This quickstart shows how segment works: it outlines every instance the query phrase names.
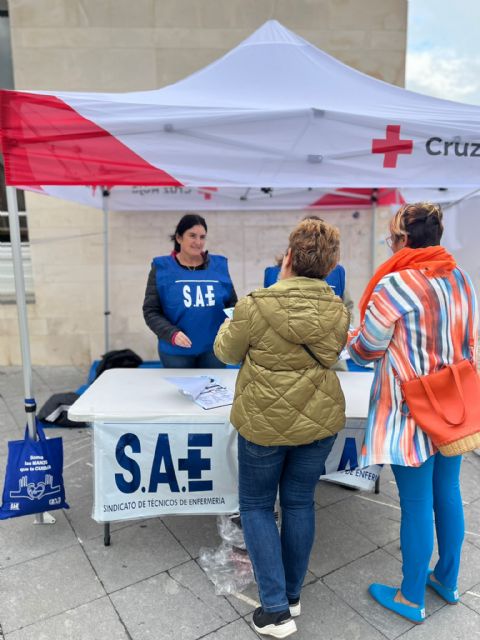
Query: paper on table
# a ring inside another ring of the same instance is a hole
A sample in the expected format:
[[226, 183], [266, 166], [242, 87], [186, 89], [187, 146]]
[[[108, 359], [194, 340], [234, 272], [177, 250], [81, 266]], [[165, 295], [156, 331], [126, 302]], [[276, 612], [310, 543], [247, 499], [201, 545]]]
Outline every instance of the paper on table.
[[227, 388], [218, 384], [213, 383], [208, 387], [199, 395], [195, 401], [198, 405], [205, 409], [209, 409], [231, 405], [233, 402], [234, 394]]
[[213, 379], [208, 376], [196, 376], [188, 377], [170, 376], [165, 379], [178, 387], [181, 393], [190, 397], [194, 400], [213, 382]]
[[233, 393], [214, 378], [206, 376], [200, 376], [184, 377], [172, 376], [165, 379], [177, 386], [180, 392], [190, 398], [197, 404], [203, 408], [208, 409], [230, 405], [233, 401]]

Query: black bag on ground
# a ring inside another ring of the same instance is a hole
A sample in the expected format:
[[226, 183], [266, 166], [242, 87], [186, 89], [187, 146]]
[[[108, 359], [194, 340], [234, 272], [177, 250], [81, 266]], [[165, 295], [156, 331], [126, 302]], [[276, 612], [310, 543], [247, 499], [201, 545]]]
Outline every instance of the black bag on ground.
[[71, 392], [55, 393], [46, 401], [39, 411], [37, 417], [46, 427], [50, 426], [82, 428], [88, 426], [83, 422], [75, 422], [68, 419], [68, 410], [73, 403], [80, 397], [77, 393]]
[[136, 368], [144, 362], [140, 356], [130, 349], [124, 349], [120, 350], [113, 350], [108, 352], [103, 355], [101, 360], [98, 365], [95, 378], [96, 380], [105, 370], [116, 368]]

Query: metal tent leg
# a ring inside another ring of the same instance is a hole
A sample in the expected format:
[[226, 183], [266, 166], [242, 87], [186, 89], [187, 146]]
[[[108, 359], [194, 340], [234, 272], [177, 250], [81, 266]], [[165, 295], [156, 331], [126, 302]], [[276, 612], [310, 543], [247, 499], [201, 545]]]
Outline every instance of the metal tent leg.
[[[17, 308], [22, 361], [22, 367], [24, 386], [24, 403], [29, 434], [32, 439], [36, 439], [36, 424], [35, 420], [36, 410], [36, 403], [33, 393], [32, 371], [25, 287], [24, 271], [21, 250], [21, 241], [16, 189], [7, 185], [6, 190], [9, 220], [10, 238], [12, 253]], [[57, 520], [46, 512], [35, 515], [34, 524], [54, 524]]]
[[110, 523], [105, 523], [104, 526], [104, 546], [110, 546], [111, 542], [110, 533]]
[[109, 270], [110, 272], [109, 257], [109, 197], [110, 193], [108, 189], [102, 186], [102, 200], [103, 218], [104, 240], [104, 342], [105, 354], [110, 350], [110, 287]]

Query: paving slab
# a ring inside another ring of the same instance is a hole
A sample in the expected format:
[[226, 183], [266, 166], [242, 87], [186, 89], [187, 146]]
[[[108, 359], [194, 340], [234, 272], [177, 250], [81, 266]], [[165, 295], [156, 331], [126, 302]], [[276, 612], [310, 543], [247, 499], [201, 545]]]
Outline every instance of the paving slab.
[[[174, 640], [252, 640], [257, 636], [250, 627], [251, 613], [259, 601], [256, 584], [252, 584], [242, 593], [225, 597], [217, 595], [196, 561], [201, 547], [219, 546], [215, 516], [170, 517], [112, 523], [112, 547], [103, 547], [103, 526], [91, 520], [92, 484], [91, 428], [48, 429], [47, 436], [62, 436], [64, 443], [64, 477], [71, 510], [53, 512], [59, 522], [52, 527], [35, 527], [30, 516], [0, 523], [0, 612], [0, 626], [7, 640], [141, 640], [168, 638]], [[449, 607], [435, 594], [427, 589], [427, 622], [416, 628], [380, 608], [368, 595], [367, 588], [372, 580], [399, 585], [401, 573], [398, 531], [398, 493], [389, 464], [382, 470], [379, 496], [321, 481], [315, 495], [317, 538], [302, 593], [302, 615], [298, 620], [297, 640], [355, 640], [405, 637], [409, 640], [419, 638], [479, 640], [480, 618], [480, 457], [471, 452], [463, 457], [462, 482], [467, 531], [460, 578], [461, 606]], [[7, 439], [19, 439], [24, 431], [23, 379], [20, 367], [0, 368], [0, 477], [4, 475]], [[39, 405], [54, 392], [72, 390], [85, 381], [87, 372], [74, 367], [34, 367], [34, 387]], [[113, 592], [108, 597], [102, 583]]]
[[461, 603], [455, 606], [446, 606], [436, 612], [421, 625], [417, 625], [402, 636], [402, 640], [480, 640], [480, 617]]
[[[25, 429], [26, 421], [26, 415], [24, 405], [24, 399], [23, 390], [17, 394], [12, 396], [7, 396], [5, 397], [7, 405], [11, 414], [14, 418], [17, 425], [23, 430]], [[51, 395], [51, 392], [46, 386], [39, 389], [35, 389], [35, 396], [38, 410]]]
[[86, 383], [86, 377], [83, 371], [71, 366], [35, 366], [35, 373], [42, 382], [51, 389], [52, 393], [57, 393], [69, 391], [74, 391], [80, 386]]
[[461, 467], [460, 482], [461, 486], [462, 498], [465, 503], [472, 503], [480, 499], [480, 467], [476, 462], [476, 460], [480, 460], [480, 457], [476, 456], [472, 453], [470, 457], [464, 460]]
[[[462, 552], [460, 568], [460, 572], [458, 580], [458, 588], [461, 595], [468, 590], [473, 589], [479, 581], [480, 575], [480, 549], [468, 541], [465, 541], [462, 548]], [[436, 556], [434, 560], [436, 563]]]
[[[21, 367], [0, 367], [0, 394], [4, 399], [17, 398], [21, 398], [23, 403], [24, 392], [23, 373]], [[50, 390], [48, 385], [43, 381], [34, 368], [32, 372], [32, 383], [35, 394], [42, 392], [49, 392]]]
[[63, 510], [55, 510], [50, 513], [56, 518], [56, 523], [52, 525], [34, 525], [34, 516], [26, 516], [8, 519], [1, 522], [0, 535], [0, 568], [17, 565], [50, 554], [55, 551], [67, 548], [77, 544], [76, 536], [67, 519]]
[[48, 619], [28, 626], [6, 635], [6, 640], [129, 640], [129, 637], [118, 615], [108, 597], [104, 597], [80, 606]]
[[[98, 523], [91, 518], [93, 499], [91, 495], [85, 495], [73, 499], [69, 497], [71, 508], [67, 511], [65, 511], [65, 515], [73, 530], [78, 542], [82, 543], [90, 539], [101, 537], [103, 540], [104, 528], [103, 523]], [[110, 529], [111, 533], [130, 526], [135, 526], [135, 523], [131, 521], [120, 521], [110, 523]]]
[[5, 413], [8, 413], [9, 411], [8, 405], [6, 400], [0, 394], [0, 416]]
[[67, 495], [73, 500], [77, 499], [84, 496], [93, 496], [93, 468], [92, 441], [90, 436], [76, 439], [74, 441], [63, 438], [64, 458], [64, 465], [63, 474], [65, 487]]
[[252, 583], [240, 593], [232, 595], [226, 596], [228, 601], [237, 612], [242, 616], [247, 616], [253, 612], [260, 604], [258, 590], [256, 583]]
[[5, 634], [61, 613], [104, 596], [105, 592], [81, 548], [75, 546], [17, 565], [8, 567], [2, 570], [2, 579], [0, 583], [0, 600], [1, 604], [0, 621]]
[[112, 533], [111, 546], [105, 547], [103, 543], [103, 538], [93, 538], [84, 542], [84, 548], [95, 570], [106, 590], [109, 593], [128, 586], [176, 566], [191, 559], [189, 555], [174, 538], [159, 519], [139, 521], [131, 526], [120, 529]]
[[113, 603], [133, 640], [195, 640], [220, 629], [225, 626], [224, 620], [211, 607], [206, 607], [203, 601], [164, 572], [160, 574], [116, 592], [110, 596]]
[[[323, 580], [326, 585], [335, 592], [337, 596], [343, 600], [363, 617], [366, 621], [391, 640], [408, 631], [413, 625], [403, 618], [387, 611], [372, 599], [368, 592], [368, 586], [374, 582], [378, 582], [396, 586], [401, 583], [401, 566], [400, 562], [384, 551], [380, 549], [327, 576]], [[426, 601], [427, 616], [445, 604], [436, 596], [427, 592]]]
[[317, 508], [324, 507], [349, 498], [358, 490], [325, 481], [320, 481], [317, 485], [315, 492], [315, 501]]
[[468, 542], [480, 548], [480, 500], [479, 500], [464, 507], [466, 536]]
[[217, 516], [204, 515], [200, 516], [165, 516], [161, 518], [162, 522], [193, 558], [198, 558], [201, 548], [216, 548], [221, 542], [217, 527]]
[[[247, 616], [253, 612], [260, 604], [260, 600], [256, 583], [253, 583], [239, 593], [226, 597], [230, 603], [240, 615]], [[303, 584], [303, 588], [307, 585], [312, 584], [318, 581], [318, 579], [311, 571], [307, 571]]]
[[331, 590], [324, 585], [320, 580], [314, 584], [305, 587], [301, 596], [302, 612], [300, 617], [296, 619], [298, 632], [295, 637], [299, 640], [311, 640], [316, 637], [325, 640], [339, 640], [339, 638], [347, 638], [351, 640], [384, 640], [383, 635], [374, 629], [353, 609]]
[[[476, 584], [463, 594], [461, 599], [463, 604], [467, 606], [474, 611], [480, 614], [480, 583]], [[479, 618], [479, 626], [480, 624], [480, 616]]]
[[[474, 586], [478, 581], [480, 574], [479, 568], [480, 566], [480, 549], [466, 541], [463, 544], [460, 568], [460, 572], [458, 580], [458, 589], [461, 594]], [[401, 563], [402, 557], [399, 543], [399, 539], [397, 541], [386, 546], [384, 549], [393, 556]], [[430, 563], [430, 567], [434, 567], [438, 559], [438, 551], [435, 545]]]
[[376, 549], [376, 545], [355, 530], [349, 525], [338, 519], [326, 507], [315, 512], [316, 526], [316, 536], [311, 555], [309, 568], [317, 577], [321, 577]]
[[68, 496], [75, 499], [89, 495], [93, 498], [94, 487], [93, 486], [93, 463], [90, 462], [90, 446], [87, 442], [87, 448], [76, 454], [76, 458], [72, 455], [66, 457], [64, 467], [64, 475], [63, 473], [65, 488]]
[[384, 501], [398, 505], [399, 503], [399, 498], [397, 485], [395, 479], [390, 477], [383, 477], [384, 472], [382, 471], [380, 490], [380, 494], [370, 493], [370, 497], [374, 498], [380, 501]]
[[477, 451], [472, 451], [465, 454], [464, 457], [464, 464], [468, 464], [475, 465], [478, 470], [480, 471], [480, 449], [475, 450]]
[[228, 601], [225, 597], [216, 595], [213, 585], [202, 570], [194, 560], [193, 560], [168, 571], [169, 576], [176, 581], [183, 587], [187, 589], [204, 603], [205, 607], [210, 608], [226, 623], [231, 622], [239, 618], [239, 614]]
[[219, 630], [205, 636], [202, 640], [258, 640], [259, 636], [255, 633], [249, 624], [244, 619], [240, 619], [223, 627]]
[[327, 512], [343, 522], [345, 526], [350, 527], [375, 544], [381, 547], [398, 538], [399, 534], [400, 511], [399, 506], [385, 502], [385, 497], [381, 502], [375, 497], [358, 494], [326, 508]]
[[17, 439], [23, 434], [12, 414], [11, 414], [7, 408], [4, 412], [0, 413], [0, 438], [6, 440]]

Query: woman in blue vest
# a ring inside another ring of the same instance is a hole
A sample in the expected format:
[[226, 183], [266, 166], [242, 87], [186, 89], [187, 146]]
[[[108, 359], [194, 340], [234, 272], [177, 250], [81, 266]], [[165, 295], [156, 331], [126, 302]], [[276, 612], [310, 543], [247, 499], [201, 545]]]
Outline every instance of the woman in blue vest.
[[[345, 290], [345, 270], [343, 266], [338, 264], [326, 277], [325, 280], [329, 285], [335, 294], [344, 300]], [[281, 267], [278, 265], [266, 267], [264, 274], [264, 288], [270, 287], [278, 281]]]
[[[345, 283], [345, 270], [343, 266], [338, 263], [333, 270], [326, 276], [325, 280], [329, 285], [335, 294], [341, 298], [353, 318], [353, 307], [354, 305]], [[264, 280], [263, 287], [267, 288], [278, 282], [283, 256], [278, 261], [278, 265], [267, 267], [264, 272]], [[321, 218], [315, 215], [307, 216], [302, 220], [315, 220], [323, 222]]]
[[170, 255], [154, 258], [148, 279], [143, 306], [143, 315], [148, 326], [157, 335], [159, 355], [164, 367], [175, 368], [219, 368], [225, 366], [213, 354], [213, 343], [219, 327], [225, 319], [224, 309], [236, 305], [237, 297], [228, 270], [227, 258], [219, 255], [209, 255], [205, 249], [207, 226], [205, 219], [198, 214], [186, 214], [179, 222], [171, 238], [174, 243], [174, 249]]

